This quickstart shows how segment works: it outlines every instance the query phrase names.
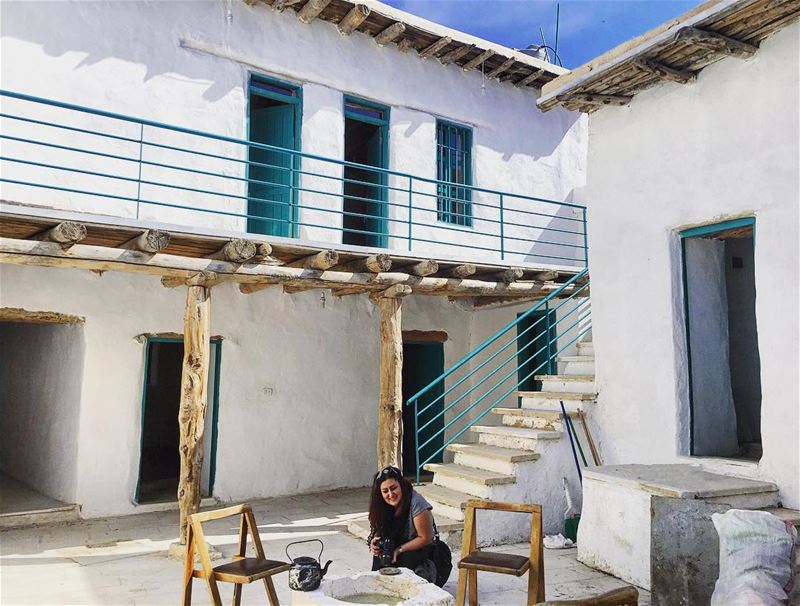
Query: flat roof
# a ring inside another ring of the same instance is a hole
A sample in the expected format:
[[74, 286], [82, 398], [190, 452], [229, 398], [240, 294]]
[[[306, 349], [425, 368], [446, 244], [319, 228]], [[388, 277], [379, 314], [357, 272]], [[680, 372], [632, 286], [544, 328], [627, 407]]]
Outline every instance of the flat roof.
[[605, 105], [625, 105], [639, 92], [666, 80], [687, 83], [693, 81], [703, 68], [727, 56], [746, 58], [754, 54], [762, 40], [800, 17], [800, 0], [710, 0], [690, 11], [636, 38], [624, 43], [568, 73], [545, 84], [537, 104], [544, 112], [561, 105], [569, 110], [591, 112]]

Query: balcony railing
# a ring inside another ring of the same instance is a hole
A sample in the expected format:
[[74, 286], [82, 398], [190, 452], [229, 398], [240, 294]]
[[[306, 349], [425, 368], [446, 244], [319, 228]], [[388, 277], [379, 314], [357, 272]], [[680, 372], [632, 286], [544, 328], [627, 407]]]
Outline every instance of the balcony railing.
[[[194, 227], [246, 232], [310, 240], [483, 261], [578, 267], [586, 266], [586, 209], [580, 205], [442, 181], [166, 124], [8, 91], [2, 91], [0, 137], [3, 141], [1, 175], [3, 199]], [[449, 214], [464, 212], [463, 220], [439, 221], [444, 206]]]

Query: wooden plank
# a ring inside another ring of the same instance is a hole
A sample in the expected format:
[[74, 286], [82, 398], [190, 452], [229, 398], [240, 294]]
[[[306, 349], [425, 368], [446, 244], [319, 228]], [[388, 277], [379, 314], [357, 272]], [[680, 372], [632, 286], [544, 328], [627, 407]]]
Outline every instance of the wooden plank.
[[581, 93], [571, 93], [559, 97], [560, 101], [596, 106], [612, 105], [621, 106], [627, 105], [631, 101], [633, 97], [628, 95], [613, 95], [603, 94]]
[[477, 67], [483, 64], [484, 62], [495, 54], [497, 54], [492, 50], [485, 50], [477, 56], [464, 64], [461, 68], [465, 71], [468, 71]]
[[743, 42], [716, 32], [704, 30], [693, 27], [684, 27], [676, 35], [675, 39], [681, 41], [688, 41], [696, 45], [703, 46], [724, 54], [734, 56], [740, 58], [749, 58], [758, 51], [758, 45]]
[[379, 469], [390, 465], [398, 468], [402, 465], [402, 366], [403, 362], [401, 322], [401, 297], [382, 297], [377, 300], [380, 318], [380, 345], [379, 382], [380, 388], [378, 406], [377, 437], [377, 460]]
[[419, 52], [419, 56], [423, 58], [434, 56], [452, 42], [452, 38], [446, 36], [439, 39], [435, 42], [420, 51]]
[[177, 497], [179, 505], [180, 525], [180, 544], [186, 545], [188, 516], [198, 511], [200, 502], [200, 484], [203, 455], [203, 439], [207, 406], [207, 388], [210, 358], [210, 289], [200, 284], [193, 284], [188, 287], [184, 319], [184, 354], [182, 370], [180, 403], [179, 408], [179, 446], [180, 472]]
[[349, 35], [359, 27], [370, 14], [370, 8], [363, 4], [355, 4], [340, 22], [337, 27], [340, 33], [344, 35]]
[[318, 17], [321, 12], [330, 4], [331, 0], [309, 0], [300, 10], [297, 14], [298, 19], [303, 23], [308, 24]]
[[401, 22], [397, 22], [382, 30], [374, 39], [375, 43], [382, 47], [393, 41], [401, 35], [402, 35], [406, 28], [405, 24]]
[[520, 80], [514, 83], [514, 86], [519, 87], [525, 87], [536, 80], [544, 72], [543, 68], [532, 72]]
[[[278, 284], [264, 283], [239, 283], [239, 291], [243, 294], [251, 294], [273, 287], [278, 286]], [[163, 283], [163, 277], [162, 280]]]
[[22, 308], [8, 307], [4, 307], [0, 309], [0, 322], [11, 322], [41, 324], [81, 324], [85, 323], [85, 318], [80, 316], [55, 312], [43, 311], [30, 311]]
[[448, 334], [444, 331], [434, 331], [412, 330], [404, 330], [402, 333], [402, 338], [404, 342], [412, 341], [419, 342], [439, 342], [443, 343], [448, 341]]

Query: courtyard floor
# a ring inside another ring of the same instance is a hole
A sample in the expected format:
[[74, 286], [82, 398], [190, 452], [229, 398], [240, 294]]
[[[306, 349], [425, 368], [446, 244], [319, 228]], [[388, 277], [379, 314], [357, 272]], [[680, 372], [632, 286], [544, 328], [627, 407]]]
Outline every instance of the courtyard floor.
[[[144, 605], [174, 605], [180, 602], [182, 563], [167, 556], [168, 546], [177, 539], [178, 512], [160, 512], [1, 531], [0, 536], [0, 603], [7, 605], [139, 604]], [[252, 503], [267, 558], [286, 559], [284, 549], [289, 542], [317, 537], [326, 544], [322, 560], [332, 559], [329, 575], [347, 575], [368, 569], [371, 561], [366, 545], [347, 532], [348, 521], [365, 516], [368, 492], [365, 488], [256, 501]], [[573, 550], [545, 551], [545, 579], [547, 599], [585, 597], [626, 585], [622, 581], [578, 563]], [[525, 604], [527, 576], [519, 578], [486, 573], [479, 575], [480, 604], [515, 606]], [[227, 557], [234, 553], [238, 530], [234, 517], [205, 525], [208, 542]], [[244, 604], [266, 604], [263, 584], [255, 583], [243, 588]], [[290, 604], [286, 573], [274, 577], [281, 604]], [[203, 582], [195, 581], [192, 604], [210, 604], [209, 596]], [[493, 548], [499, 551], [526, 554], [527, 544]], [[454, 594], [457, 575], [455, 568], [445, 589]], [[232, 594], [231, 585], [222, 584], [223, 600], [228, 603]], [[641, 592], [640, 605], [650, 606], [649, 593]], [[317, 555], [302, 552], [299, 546], [297, 555]]]

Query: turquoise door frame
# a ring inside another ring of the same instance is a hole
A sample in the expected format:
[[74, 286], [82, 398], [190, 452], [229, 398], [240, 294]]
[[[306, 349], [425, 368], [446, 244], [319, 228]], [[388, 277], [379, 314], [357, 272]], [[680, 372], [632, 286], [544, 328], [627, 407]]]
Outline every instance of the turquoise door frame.
[[[214, 369], [214, 380], [211, 391], [212, 400], [211, 449], [209, 463], [209, 485], [208, 489], [209, 495], [213, 495], [216, 470], [216, 462], [218, 431], [219, 392], [222, 348], [222, 338], [212, 338], [211, 342], [215, 347], [212, 362]], [[144, 449], [144, 434], [148, 379], [149, 379], [150, 351], [152, 343], [183, 343], [183, 338], [163, 337], [148, 337], [144, 348], [144, 367], [141, 402], [141, 408], [139, 462], [136, 486], [134, 496], [134, 502], [138, 504], [140, 499], [140, 490], [142, 467], [142, 453]]]
[[[387, 228], [387, 176], [385, 172], [359, 168], [345, 165], [345, 181], [343, 185], [343, 228], [347, 227], [344, 222], [348, 220], [363, 226], [361, 230], [351, 227], [343, 232], [343, 243], [347, 243], [348, 234], [363, 238], [367, 246], [383, 248], [388, 247]], [[388, 169], [388, 161], [389, 119], [390, 111], [389, 107], [370, 101], [350, 96], [344, 96], [344, 114], [345, 122], [351, 120], [376, 127], [366, 143], [366, 161], [359, 163], [381, 169]], [[347, 141], [345, 141], [345, 153], [347, 154]]]
[[687, 356], [687, 375], [689, 410], [689, 453], [692, 457], [695, 453], [694, 438], [695, 414], [694, 409], [693, 392], [692, 361], [689, 314], [690, 314], [687, 268], [686, 259], [686, 243], [687, 239], [695, 237], [709, 236], [733, 229], [751, 227], [753, 231], [753, 244], [755, 248], [756, 234], [755, 217], [745, 217], [737, 219], [691, 228], [678, 232], [681, 244], [681, 265], [683, 296], [685, 340]]
[[[297, 237], [300, 158], [295, 154], [249, 146], [248, 151], [247, 178], [248, 186], [247, 232], [289, 237]], [[302, 89], [294, 85], [250, 73], [248, 88], [247, 132], [248, 140], [299, 152], [302, 118]]]

